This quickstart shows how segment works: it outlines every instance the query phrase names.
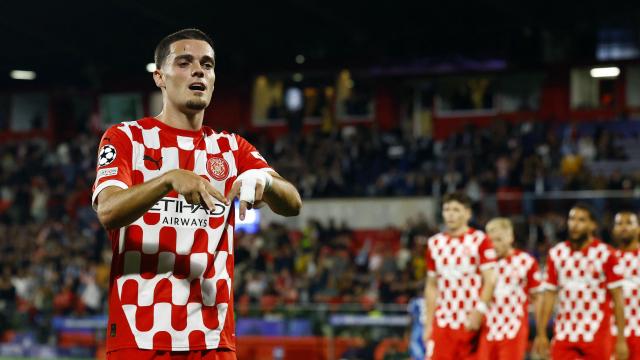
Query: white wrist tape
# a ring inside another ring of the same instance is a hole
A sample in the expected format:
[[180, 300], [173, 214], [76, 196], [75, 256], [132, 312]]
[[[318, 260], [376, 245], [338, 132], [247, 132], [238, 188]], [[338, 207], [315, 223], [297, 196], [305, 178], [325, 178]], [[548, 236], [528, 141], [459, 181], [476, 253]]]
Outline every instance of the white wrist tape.
[[484, 302], [482, 301], [478, 301], [475, 307], [476, 310], [482, 314], [486, 314], [487, 313], [489, 309], [488, 305]]
[[265, 191], [268, 190], [273, 182], [273, 178], [272, 175], [265, 171], [257, 169], [252, 169], [242, 173], [235, 181], [241, 181], [240, 194], [239, 200], [247, 202], [253, 204], [255, 200], [255, 189], [257, 184], [262, 184]]

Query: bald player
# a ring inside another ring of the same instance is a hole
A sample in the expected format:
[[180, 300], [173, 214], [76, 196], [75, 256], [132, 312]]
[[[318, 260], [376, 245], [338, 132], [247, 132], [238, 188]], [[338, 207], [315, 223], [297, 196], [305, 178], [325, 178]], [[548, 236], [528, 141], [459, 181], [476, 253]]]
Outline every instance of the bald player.
[[[640, 232], [640, 227], [638, 217], [636, 213], [628, 210], [618, 212], [614, 217], [613, 237], [616, 247], [623, 278], [624, 314], [627, 321], [625, 327], [624, 334], [629, 350], [629, 359], [640, 359], [640, 242], [639, 238]], [[613, 326], [612, 331], [614, 338], [617, 336], [617, 329]]]
[[[528, 322], [528, 309], [530, 300], [536, 305], [538, 298], [537, 294], [541, 284], [541, 276], [537, 262], [529, 253], [513, 248], [514, 238], [514, 229], [511, 221], [506, 218], [495, 218], [487, 223], [486, 228], [487, 234], [492, 241], [498, 258], [496, 269], [497, 279], [493, 301], [486, 316], [486, 324], [483, 328], [479, 343], [478, 360], [508, 360], [525, 359], [529, 331]], [[538, 306], [533, 306], [537, 310]]]

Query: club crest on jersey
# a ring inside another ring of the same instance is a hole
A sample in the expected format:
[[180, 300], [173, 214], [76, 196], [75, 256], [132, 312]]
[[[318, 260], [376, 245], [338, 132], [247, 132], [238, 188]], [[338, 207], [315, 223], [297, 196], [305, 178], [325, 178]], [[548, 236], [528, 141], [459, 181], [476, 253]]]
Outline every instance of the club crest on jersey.
[[107, 144], [102, 147], [99, 152], [98, 160], [98, 164], [99, 166], [103, 166], [107, 165], [111, 163], [116, 159], [116, 155], [117, 153], [115, 147], [111, 145]]
[[229, 172], [230, 168], [228, 162], [224, 158], [218, 157], [211, 157], [207, 162], [207, 170], [210, 176], [217, 181], [221, 181], [227, 179]]

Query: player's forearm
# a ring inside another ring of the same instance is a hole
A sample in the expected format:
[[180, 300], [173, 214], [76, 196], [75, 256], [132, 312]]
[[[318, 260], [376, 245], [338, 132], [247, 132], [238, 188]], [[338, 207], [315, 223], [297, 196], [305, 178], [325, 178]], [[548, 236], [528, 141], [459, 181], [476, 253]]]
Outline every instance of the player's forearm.
[[546, 329], [552, 313], [554, 305], [555, 305], [556, 293], [554, 290], [546, 290], [541, 296], [540, 314], [537, 320], [537, 335], [546, 335]]
[[272, 211], [283, 216], [297, 216], [300, 212], [302, 205], [301, 198], [296, 188], [290, 183], [278, 175], [271, 172], [273, 179], [273, 181], [269, 190], [265, 192], [263, 197], [265, 202], [268, 204]]
[[614, 308], [614, 312], [615, 322], [617, 330], [617, 334], [618, 338], [624, 338], [624, 331], [626, 324], [624, 316], [624, 302], [623, 297], [622, 288], [618, 287], [610, 290], [612, 295]]
[[480, 296], [480, 300], [486, 304], [490, 303], [492, 299], [496, 284], [496, 276], [495, 271], [492, 267], [491, 269], [487, 269], [482, 271], [482, 281], [483, 279], [482, 290]]
[[171, 190], [171, 184], [166, 178], [166, 174], [127, 189], [122, 189], [114, 187], [109, 187], [103, 190], [99, 195], [98, 199], [97, 214], [100, 221], [107, 230], [116, 229], [130, 224], [139, 218]]
[[542, 309], [542, 303], [543, 293], [541, 292], [537, 292], [532, 294], [531, 295], [531, 302], [533, 309], [533, 317], [537, 325], [541, 315]]
[[435, 278], [429, 277], [426, 284], [425, 289], [425, 294], [424, 294], [426, 309], [425, 307], [426, 316], [425, 325], [427, 328], [431, 327], [435, 313], [436, 302], [437, 294], [437, 284]]

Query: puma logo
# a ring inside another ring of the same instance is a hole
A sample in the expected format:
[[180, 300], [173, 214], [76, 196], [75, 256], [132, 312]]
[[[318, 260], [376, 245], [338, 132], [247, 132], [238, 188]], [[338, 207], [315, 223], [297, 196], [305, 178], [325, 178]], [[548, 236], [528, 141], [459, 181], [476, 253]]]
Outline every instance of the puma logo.
[[143, 160], [145, 161], [149, 161], [153, 162], [156, 166], [159, 171], [161, 167], [162, 156], [157, 160], [148, 155], [144, 155]]

